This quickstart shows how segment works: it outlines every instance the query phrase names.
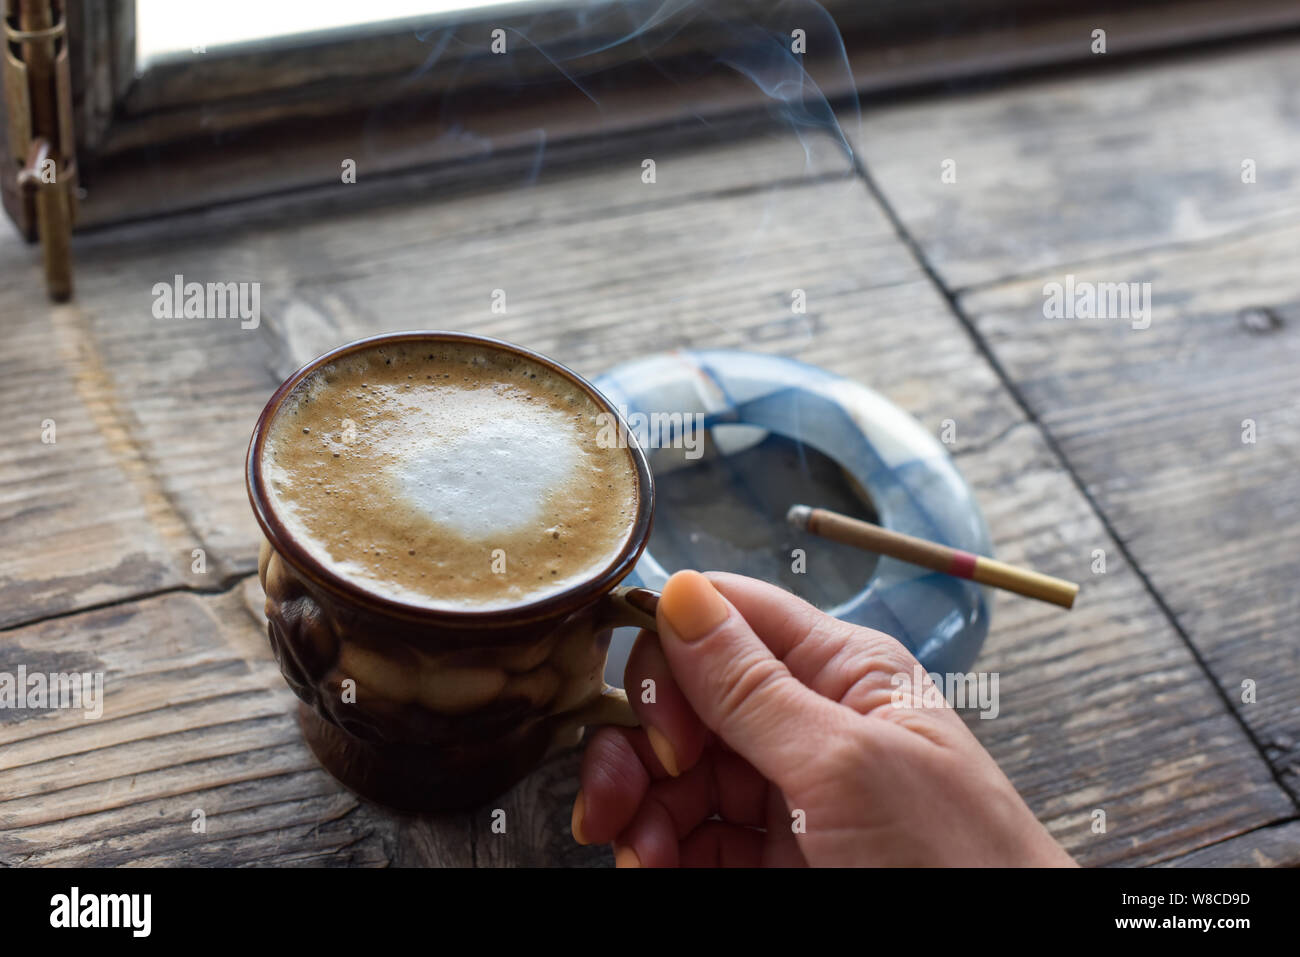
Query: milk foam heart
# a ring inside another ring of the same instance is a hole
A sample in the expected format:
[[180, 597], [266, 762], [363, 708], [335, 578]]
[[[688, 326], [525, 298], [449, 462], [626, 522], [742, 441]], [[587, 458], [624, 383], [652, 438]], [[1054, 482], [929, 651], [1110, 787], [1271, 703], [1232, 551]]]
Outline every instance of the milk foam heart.
[[581, 477], [576, 467], [582, 454], [567, 420], [554, 410], [519, 409], [521, 403], [489, 393], [477, 397], [476, 421], [457, 436], [414, 436], [412, 451], [389, 471], [397, 497], [410, 510], [439, 523], [467, 539], [483, 542], [541, 527], [547, 498]]
[[611, 564], [628, 541], [636, 515], [639, 490], [635, 463], [628, 449], [602, 445], [604, 409], [574, 381], [529, 358], [486, 346], [434, 342], [377, 347], [315, 371], [285, 400], [270, 426], [261, 461], [274, 511], [296, 541], [325, 567], [367, 590], [408, 603], [438, 608], [484, 610], [529, 603], [589, 580]]

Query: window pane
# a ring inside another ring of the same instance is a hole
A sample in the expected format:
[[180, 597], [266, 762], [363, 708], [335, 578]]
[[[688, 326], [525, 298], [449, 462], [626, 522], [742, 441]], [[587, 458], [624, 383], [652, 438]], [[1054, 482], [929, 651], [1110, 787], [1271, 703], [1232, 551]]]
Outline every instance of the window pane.
[[149, 60], [160, 56], [203, 52], [206, 48], [300, 34], [493, 6], [528, 5], [536, 0], [445, 0], [312, 0], [308, 3], [257, 0], [136, 0], [137, 63], [142, 69]]

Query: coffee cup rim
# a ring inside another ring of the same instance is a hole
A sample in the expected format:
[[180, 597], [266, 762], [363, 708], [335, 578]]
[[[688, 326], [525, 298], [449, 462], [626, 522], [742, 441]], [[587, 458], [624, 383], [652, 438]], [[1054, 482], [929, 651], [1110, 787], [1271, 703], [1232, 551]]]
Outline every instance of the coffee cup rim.
[[[274, 550], [304, 577], [348, 603], [397, 618], [439, 622], [456, 627], [495, 627], [561, 616], [578, 609], [614, 587], [629, 574], [647, 545], [652, 524], [654, 497], [653, 481], [646, 455], [612, 403], [587, 380], [555, 360], [520, 345], [489, 336], [446, 330], [413, 330], [371, 336], [349, 342], [316, 357], [299, 368], [280, 385], [263, 408], [251, 436], [246, 459], [246, 484], [250, 503], [259, 526]], [[350, 355], [386, 345], [417, 342], [459, 343], [504, 351], [537, 363], [569, 380], [621, 424], [636, 476], [636, 516], [623, 547], [601, 570], [567, 589], [529, 601], [483, 609], [437, 608], [384, 596], [329, 569], [303, 546], [274, 511], [265, 484], [261, 463], [269, 426], [285, 400], [304, 379], [326, 365]]]

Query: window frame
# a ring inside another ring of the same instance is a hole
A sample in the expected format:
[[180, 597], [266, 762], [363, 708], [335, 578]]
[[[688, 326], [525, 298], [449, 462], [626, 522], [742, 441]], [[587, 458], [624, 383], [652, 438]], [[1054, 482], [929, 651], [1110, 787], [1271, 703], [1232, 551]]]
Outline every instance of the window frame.
[[[404, 102], [430, 102], [454, 89], [476, 99], [473, 134], [456, 143], [436, 116], [421, 116], [394, 136], [385, 154], [367, 158], [367, 175], [434, 166], [473, 165], [484, 158], [474, 143], [491, 136], [497, 160], [510, 153], [529, 164], [539, 119], [545, 119], [546, 146], [670, 128], [687, 119], [766, 113], [772, 99], [751, 81], [729, 70], [699, 71], [698, 90], [684, 90], [663, 65], [705, 63], [734, 39], [733, 28], [765, 5], [755, 0], [713, 0], [695, 5], [682, 21], [651, 22], [632, 44], [611, 43], [627, 24], [613, 16], [599, 29], [575, 41], [571, 31], [575, 8], [597, 13], [628, 9], [605, 0], [557, 0], [542, 7], [519, 4], [215, 48], [197, 56], [160, 59], [141, 75], [136, 70], [134, 0], [66, 0], [72, 53], [73, 101], [83, 192], [78, 229], [338, 182], [338, 156], [367, 135], [367, 116], [376, 108]], [[1229, 6], [1207, 0], [1160, 0], [1145, 5], [1109, 0], [821, 0], [846, 48], [807, 56], [806, 69], [820, 96], [840, 104], [861, 96], [1031, 68], [1050, 67], [1088, 58], [1091, 28], [1108, 28], [1112, 56], [1300, 26], [1300, 7], [1291, 0], [1240, 0]], [[564, 66], [590, 83], [604, 83], [626, 117], [597, 116], [572, 84], [551, 82], [558, 74], [553, 58], [537, 51], [538, 42], [575, 57]], [[511, 59], [508, 84], [488, 48], [491, 30], [500, 27], [511, 37], [532, 38]], [[424, 69], [433, 43], [444, 36], [479, 38]], [[654, 48], [658, 66], [636, 61], [636, 53]]]

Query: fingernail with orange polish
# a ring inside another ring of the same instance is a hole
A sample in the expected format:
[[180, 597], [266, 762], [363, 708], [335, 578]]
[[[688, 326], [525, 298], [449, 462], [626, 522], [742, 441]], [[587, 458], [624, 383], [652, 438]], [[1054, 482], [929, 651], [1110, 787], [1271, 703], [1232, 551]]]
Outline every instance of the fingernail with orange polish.
[[571, 821], [571, 830], [575, 841], [581, 845], [589, 844], [582, 830], [582, 826], [585, 815], [585, 799], [580, 789], [574, 803]]
[[629, 846], [617, 848], [615, 852], [615, 864], [616, 868], [640, 868], [641, 864], [640, 860], [634, 849]]
[[705, 576], [695, 571], [682, 571], [673, 575], [664, 586], [659, 607], [676, 637], [685, 642], [693, 642], [710, 633], [728, 617], [729, 610], [725, 601]]
[[673, 777], [679, 776], [680, 770], [672, 744], [664, 734], [654, 727], [647, 727], [646, 731], [649, 742], [656, 756], [669, 775]]

